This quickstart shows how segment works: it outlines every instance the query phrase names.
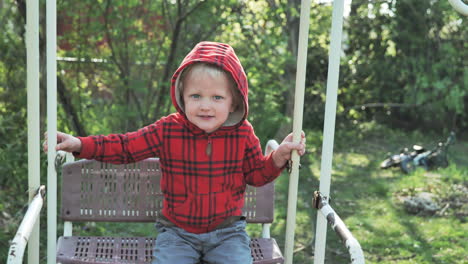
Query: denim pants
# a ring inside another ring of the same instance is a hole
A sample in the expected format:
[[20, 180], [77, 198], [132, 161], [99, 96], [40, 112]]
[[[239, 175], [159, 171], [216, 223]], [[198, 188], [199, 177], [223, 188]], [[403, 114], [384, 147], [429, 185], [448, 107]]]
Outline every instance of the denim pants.
[[191, 233], [177, 227], [167, 227], [159, 223], [155, 224], [159, 233], [156, 240], [156, 245], [153, 254], [154, 258], [152, 264], [195, 264], [199, 263], [212, 264], [222, 264], [226, 263], [233, 264], [252, 264], [250, 244], [250, 239], [245, 230], [246, 220], [240, 220], [225, 228], [217, 229], [207, 233], [197, 234]]

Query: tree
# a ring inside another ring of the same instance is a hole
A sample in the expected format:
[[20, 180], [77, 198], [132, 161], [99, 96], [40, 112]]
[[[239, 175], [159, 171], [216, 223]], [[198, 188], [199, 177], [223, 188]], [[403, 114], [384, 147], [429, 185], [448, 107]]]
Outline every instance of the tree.
[[[390, 1], [361, 1], [352, 1], [351, 12], [346, 28], [349, 38], [347, 53], [343, 96], [344, 108], [348, 110], [347, 114], [353, 119], [374, 118], [389, 123], [397, 123], [415, 124], [419, 127], [447, 128], [452, 129], [466, 127], [465, 104], [467, 100], [466, 72], [463, 60], [467, 53], [463, 41], [466, 37], [466, 24], [446, 1], [421, 2], [413, 0]], [[366, 111], [358, 111], [360, 105]]]
[[[63, 20], [69, 21], [70, 26], [64, 26], [59, 39], [65, 48], [59, 52], [62, 57], [74, 58], [75, 62], [61, 61], [59, 65], [65, 81], [67, 92], [73, 98], [72, 103], [82, 108], [77, 110], [81, 120], [87, 120], [87, 125], [92, 133], [102, 133], [133, 130], [152, 122], [161, 116], [173, 111], [169, 94], [170, 78], [181, 60], [196, 43], [202, 40], [213, 39], [227, 19], [223, 16], [229, 8], [230, 1], [219, 2], [199, 1], [105, 1], [96, 8], [95, 1], [65, 1], [60, 8]], [[121, 118], [111, 119], [107, 116], [118, 116]], [[97, 124], [93, 124], [96, 119], [102, 121]], [[79, 14], [73, 10], [83, 10]]]

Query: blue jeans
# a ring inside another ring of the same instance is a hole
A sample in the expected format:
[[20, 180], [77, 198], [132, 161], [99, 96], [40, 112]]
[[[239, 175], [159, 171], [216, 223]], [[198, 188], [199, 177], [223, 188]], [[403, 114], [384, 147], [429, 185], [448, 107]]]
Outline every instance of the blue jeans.
[[222, 264], [226, 263], [233, 264], [252, 264], [250, 244], [250, 239], [245, 230], [246, 221], [242, 220], [234, 222], [231, 226], [206, 233], [198, 234], [191, 233], [177, 227], [167, 227], [157, 223], [156, 227], [159, 233], [156, 240], [156, 245], [153, 254], [154, 258], [152, 264], [195, 264], [199, 263], [214, 264]]

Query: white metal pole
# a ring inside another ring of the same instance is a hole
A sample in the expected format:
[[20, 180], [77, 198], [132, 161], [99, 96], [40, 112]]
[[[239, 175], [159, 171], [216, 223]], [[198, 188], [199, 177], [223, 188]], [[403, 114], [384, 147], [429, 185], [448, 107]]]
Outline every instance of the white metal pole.
[[[42, 208], [43, 204], [43, 200], [45, 195], [45, 186], [41, 186], [37, 191], [37, 193], [33, 199], [30, 203], [27, 211], [21, 223], [13, 240], [10, 244], [10, 248], [8, 256], [7, 264], [23, 264], [23, 257], [25, 248], [30, 240], [31, 234], [36, 225], [37, 221], [39, 221], [40, 216], [40, 212]], [[37, 259], [29, 260], [28, 263], [39, 263], [39, 255]]]
[[[326, 100], [322, 152], [321, 168], [320, 181], [320, 185], [319, 189], [322, 195], [326, 196], [328, 200], [330, 189], [333, 149], [336, 112], [340, 57], [341, 51], [341, 41], [344, 6], [344, 0], [334, 0], [333, 5], [331, 36], [328, 71]], [[323, 264], [325, 259], [325, 250], [326, 240], [327, 222], [325, 218], [322, 214], [317, 214], [316, 232], [314, 262], [316, 264]]]
[[48, 142], [48, 157], [47, 180], [48, 195], [47, 204], [47, 264], [56, 264], [56, 250], [57, 228], [57, 177], [55, 167], [56, 148], [57, 114], [57, 78], [56, 74], [57, 70], [56, 57], [56, 0], [47, 0], [46, 5], [46, 17], [47, 39], [46, 52], [47, 50], [47, 120]]
[[460, 13], [465, 16], [468, 16], [468, 5], [463, 2], [463, 0], [448, 0], [451, 5]]
[[348, 250], [352, 264], [365, 264], [365, 260], [363, 252], [359, 243], [346, 226], [339, 216], [334, 210], [328, 203], [326, 197], [322, 196], [319, 192], [315, 192], [314, 197], [313, 204], [316, 209], [325, 217], [332, 228], [341, 240], [345, 245]]
[[[302, 0], [301, 5], [299, 37], [297, 63], [297, 68], [295, 90], [295, 98], [293, 122], [293, 142], [300, 142], [301, 138], [303, 115], [304, 95], [306, 72], [308, 38], [310, 19], [310, 12], [311, 0]], [[285, 246], [285, 264], [292, 264], [293, 260], [293, 255], [296, 215], [297, 199], [299, 172], [299, 167], [300, 157], [296, 151], [293, 151], [291, 159], [292, 161], [292, 169], [290, 175], [288, 197], [287, 220]]]
[[[26, 6], [26, 40], [27, 66], [27, 115], [28, 137], [28, 179], [29, 201], [31, 202], [34, 197], [36, 191], [40, 185], [40, 108], [39, 85], [39, 1], [35, 0], [28, 0]], [[28, 249], [28, 263], [38, 263], [39, 259], [39, 218], [31, 232]]]

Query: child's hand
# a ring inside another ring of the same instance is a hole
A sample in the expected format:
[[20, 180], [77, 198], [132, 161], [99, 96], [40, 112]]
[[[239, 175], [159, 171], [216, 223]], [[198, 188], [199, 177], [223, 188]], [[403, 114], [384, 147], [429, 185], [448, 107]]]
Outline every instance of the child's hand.
[[[81, 152], [82, 145], [81, 140], [73, 136], [61, 132], [57, 132], [57, 140], [56, 151], [60, 150], [68, 152]], [[45, 136], [45, 140], [43, 144], [43, 148], [44, 152], [48, 152], [48, 137], [47, 132], [43, 135]]]
[[305, 141], [306, 141], [304, 132], [302, 132], [301, 135], [301, 139], [300, 143], [293, 143], [292, 140], [293, 136], [292, 133], [285, 137], [285, 138], [273, 154], [273, 160], [276, 166], [279, 168], [283, 167], [286, 163], [287, 161], [291, 159], [291, 154], [292, 150], [297, 150], [299, 155], [302, 156], [305, 152]]

